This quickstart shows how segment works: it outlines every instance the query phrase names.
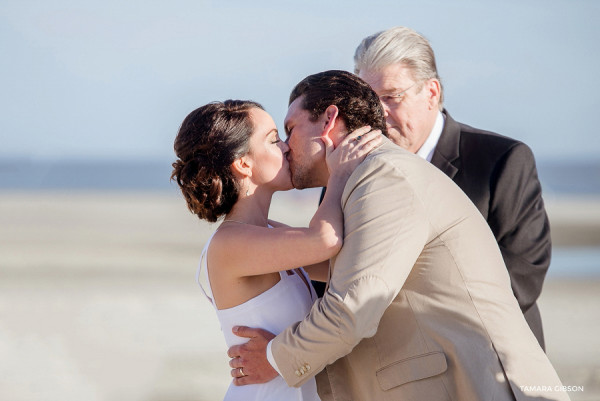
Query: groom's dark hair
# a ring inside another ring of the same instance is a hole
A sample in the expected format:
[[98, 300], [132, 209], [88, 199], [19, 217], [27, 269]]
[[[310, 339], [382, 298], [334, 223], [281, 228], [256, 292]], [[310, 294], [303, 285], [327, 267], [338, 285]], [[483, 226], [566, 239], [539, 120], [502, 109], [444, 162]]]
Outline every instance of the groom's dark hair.
[[374, 129], [380, 129], [384, 135], [388, 136], [386, 126], [384, 112], [378, 96], [368, 84], [356, 75], [346, 71], [338, 70], [330, 70], [308, 76], [296, 85], [290, 95], [289, 104], [303, 95], [302, 108], [309, 111], [311, 120], [315, 122], [330, 104], [338, 107], [339, 115], [345, 123], [349, 132], [366, 125], [370, 125]]

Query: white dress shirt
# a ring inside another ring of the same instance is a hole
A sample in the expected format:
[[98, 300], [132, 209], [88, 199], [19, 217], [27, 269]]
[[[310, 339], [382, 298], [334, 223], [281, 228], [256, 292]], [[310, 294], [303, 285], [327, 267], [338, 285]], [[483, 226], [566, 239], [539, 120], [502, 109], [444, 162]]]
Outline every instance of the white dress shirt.
[[276, 370], [279, 375], [281, 375], [281, 373], [278, 368], [271, 351], [272, 339], [267, 345], [266, 351], [267, 355], [268, 362], [270, 363], [272, 367]]
[[431, 132], [426, 140], [416, 154], [426, 160], [431, 162], [432, 158], [434, 152], [442, 132], [445, 122], [444, 115], [438, 111], [437, 117]]

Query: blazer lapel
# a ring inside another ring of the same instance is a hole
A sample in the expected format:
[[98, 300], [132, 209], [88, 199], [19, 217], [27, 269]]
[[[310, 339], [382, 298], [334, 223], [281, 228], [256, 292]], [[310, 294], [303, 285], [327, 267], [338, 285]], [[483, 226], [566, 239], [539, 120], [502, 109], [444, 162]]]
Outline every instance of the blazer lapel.
[[431, 163], [445, 173], [452, 180], [458, 171], [458, 169], [456, 161], [459, 160], [460, 155], [459, 151], [460, 141], [460, 127], [458, 123], [452, 119], [446, 110], [442, 110], [445, 116], [445, 120], [443, 130], [433, 155]]

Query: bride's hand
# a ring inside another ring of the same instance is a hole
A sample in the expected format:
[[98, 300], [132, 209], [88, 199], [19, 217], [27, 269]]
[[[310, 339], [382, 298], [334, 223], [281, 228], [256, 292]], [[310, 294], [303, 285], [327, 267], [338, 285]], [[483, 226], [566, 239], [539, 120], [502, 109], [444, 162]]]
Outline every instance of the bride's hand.
[[366, 126], [357, 129], [348, 135], [334, 148], [333, 143], [329, 137], [321, 137], [325, 145], [327, 166], [331, 176], [335, 175], [343, 179], [347, 179], [355, 169], [371, 151], [380, 145], [382, 141], [382, 134], [380, 130], [371, 130], [371, 126]]

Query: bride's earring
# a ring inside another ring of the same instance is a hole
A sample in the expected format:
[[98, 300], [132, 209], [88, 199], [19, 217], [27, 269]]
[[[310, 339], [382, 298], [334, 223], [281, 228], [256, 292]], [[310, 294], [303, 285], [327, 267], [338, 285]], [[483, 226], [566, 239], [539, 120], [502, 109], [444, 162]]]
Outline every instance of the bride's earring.
[[246, 188], [245, 196], [247, 196], [245, 197], [249, 196], [249, 183]]

